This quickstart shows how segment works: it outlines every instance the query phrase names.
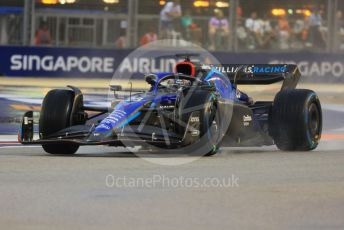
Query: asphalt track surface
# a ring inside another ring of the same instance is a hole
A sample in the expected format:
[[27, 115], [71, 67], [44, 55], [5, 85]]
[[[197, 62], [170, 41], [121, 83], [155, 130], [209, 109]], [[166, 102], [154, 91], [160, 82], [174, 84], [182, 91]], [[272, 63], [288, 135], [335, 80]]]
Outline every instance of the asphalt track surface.
[[[312, 152], [280, 152], [275, 147], [255, 148], [225, 148], [215, 157], [205, 157], [184, 165], [168, 166], [151, 163], [124, 150], [107, 147], [82, 147], [76, 156], [53, 156], [45, 154], [40, 147], [3, 146], [0, 150], [0, 223], [3, 229], [168, 229], [313, 229], [344, 229], [344, 161], [343, 114], [342, 107], [328, 107], [324, 114], [326, 118], [324, 139], [317, 150]], [[207, 178], [215, 178], [213, 182], [204, 183]], [[151, 154], [146, 158], [155, 158]], [[176, 159], [166, 158], [172, 162]]]
[[322, 140], [318, 148], [311, 152], [281, 152], [274, 147], [252, 148], [223, 148], [216, 156], [197, 159], [186, 155], [176, 158], [167, 156], [163, 159], [173, 163], [181, 159], [193, 161], [182, 165], [169, 166], [150, 163], [158, 157], [149, 154], [142, 159], [122, 148], [100, 147], [82, 147], [75, 156], [54, 156], [46, 154], [39, 146], [23, 147], [16, 144], [14, 136], [0, 136], [0, 229], [151, 229], [262, 229], [266, 230], [295, 229], [305, 230], [328, 229], [344, 230], [344, 105], [335, 103], [339, 99], [333, 99], [323, 103], [324, 113], [324, 127]]

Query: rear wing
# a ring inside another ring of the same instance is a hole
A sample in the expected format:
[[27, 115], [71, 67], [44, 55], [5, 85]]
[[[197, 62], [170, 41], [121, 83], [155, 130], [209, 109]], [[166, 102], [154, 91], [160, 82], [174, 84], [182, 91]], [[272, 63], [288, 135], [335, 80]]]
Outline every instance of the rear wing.
[[230, 80], [233, 84], [258, 85], [262, 85], [270, 84], [278, 82], [283, 81], [282, 89], [295, 88], [301, 76], [301, 74], [297, 66], [290, 64], [286, 65], [270, 64], [252, 64], [248, 65], [232, 64], [222, 64], [224, 65], [213, 66], [209, 66], [203, 65], [201, 69], [207, 68], [209, 69], [214, 68], [219, 71], [227, 75]]

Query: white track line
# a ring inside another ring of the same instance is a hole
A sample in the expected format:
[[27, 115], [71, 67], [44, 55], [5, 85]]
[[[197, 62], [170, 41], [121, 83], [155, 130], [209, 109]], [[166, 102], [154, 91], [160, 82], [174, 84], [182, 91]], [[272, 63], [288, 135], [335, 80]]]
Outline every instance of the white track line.
[[0, 145], [2, 141], [3, 142], [7, 142], [18, 141], [18, 136], [16, 135], [0, 135]]
[[41, 146], [33, 145], [18, 145], [14, 146], [0, 146], [0, 149], [4, 149], [17, 148], [41, 148]]
[[328, 104], [324, 104], [326, 105], [322, 105], [322, 109], [335, 111], [340, 112], [344, 112], [344, 106], [342, 105]]

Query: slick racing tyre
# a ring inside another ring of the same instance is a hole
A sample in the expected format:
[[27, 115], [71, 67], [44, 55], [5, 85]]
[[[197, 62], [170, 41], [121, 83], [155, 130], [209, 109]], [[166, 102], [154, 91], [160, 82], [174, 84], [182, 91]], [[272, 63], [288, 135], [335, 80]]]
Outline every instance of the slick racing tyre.
[[[218, 110], [217, 98], [215, 94], [207, 90], [197, 89], [191, 89], [180, 93], [176, 102], [176, 116], [175, 118], [176, 132], [182, 136], [184, 136], [184, 143], [192, 154], [209, 156], [217, 153], [222, 138], [221, 133], [219, 130], [220, 116]], [[199, 135], [194, 138], [192, 134], [187, 135], [190, 124], [190, 120], [195, 119], [199, 121], [198, 131], [199, 129]]]
[[[55, 89], [48, 92], [43, 101], [40, 115], [39, 124], [39, 132], [42, 139], [46, 138], [50, 135], [56, 132], [68, 127], [72, 125], [71, 123], [72, 109], [74, 101], [74, 92], [70, 90]], [[53, 154], [74, 154], [78, 150], [79, 146], [75, 144], [67, 144], [43, 144], [42, 146], [44, 150], [48, 153]]]
[[270, 122], [270, 134], [274, 140], [276, 145], [280, 150], [291, 151], [309, 151], [314, 149], [317, 147], [320, 140], [322, 128], [322, 116], [321, 105], [316, 93], [310, 90], [302, 89], [295, 89], [291, 90], [283, 90], [278, 93], [275, 98], [274, 101], [269, 118]]

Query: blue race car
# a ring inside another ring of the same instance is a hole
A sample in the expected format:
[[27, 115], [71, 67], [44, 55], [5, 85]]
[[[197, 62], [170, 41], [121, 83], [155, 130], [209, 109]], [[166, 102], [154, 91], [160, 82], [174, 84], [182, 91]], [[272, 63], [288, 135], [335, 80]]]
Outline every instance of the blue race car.
[[[25, 113], [19, 135], [19, 140], [23, 145], [41, 144], [46, 153], [57, 154], [74, 154], [81, 145], [140, 146], [144, 148], [162, 148], [175, 151], [182, 149], [183, 152], [207, 155], [212, 155], [216, 153], [220, 146], [253, 146], [276, 145], [279, 149], [289, 151], [306, 151], [315, 149], [320, 141], [322, 126], [322, 115], [320, 102], [315, 92], [305, 89], [295, 89], [301, 75], [296, 65], [230, 65], [212, 66], [191, 61], [189, 56], [185, 54], [185, 59], [175, 65], [175, 72], [167, 73], [146, 74], [145, 80], [149, 86], [149, 91], [133, 94], [131, 88], [128, 96], [119, 102], [112, 108], [103, 108], [84, 105], [82, 92], [78, 88], [71, 86], [67, 89], [53, 89], [44, 98], [39, 120], [39, 139], [33, 141], [33, 112], [29, 111]], [[281, 89], [275, 97], [274, 101], [255, 101], [246, 94], [237, 89], [237, 84], [270, 84], [283, 81]], [[119, 85], [111, 87], [115, 95], [122, 90]]]

